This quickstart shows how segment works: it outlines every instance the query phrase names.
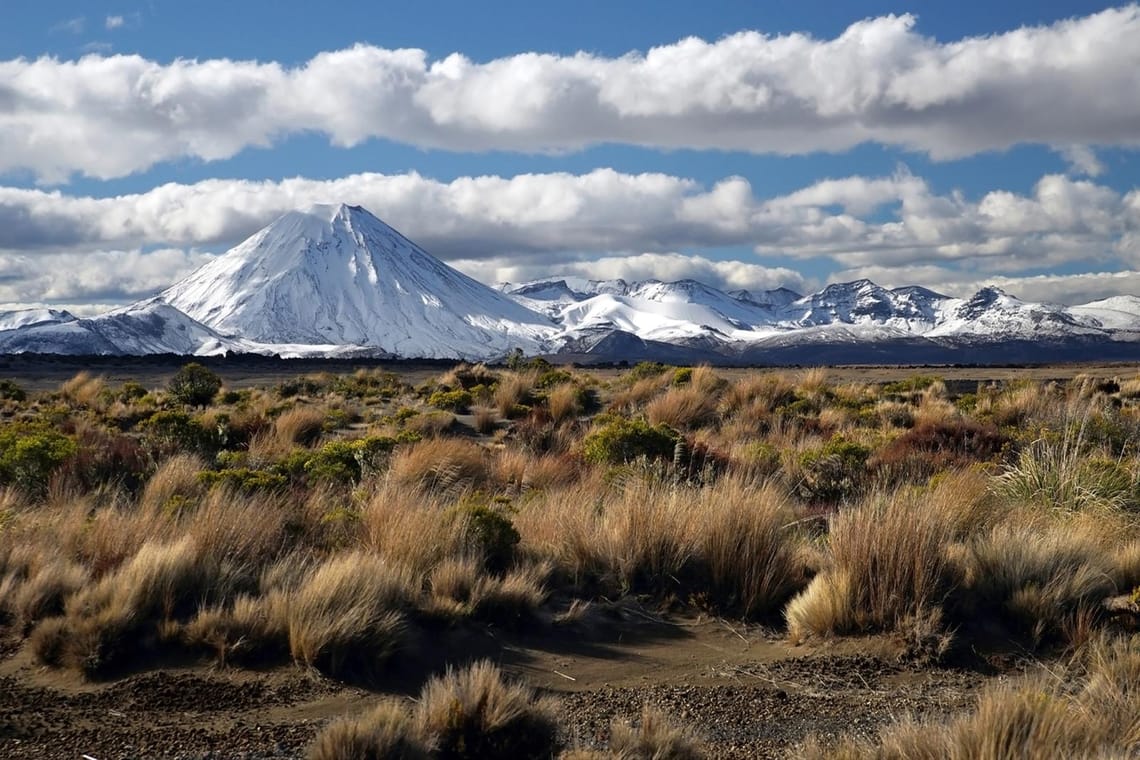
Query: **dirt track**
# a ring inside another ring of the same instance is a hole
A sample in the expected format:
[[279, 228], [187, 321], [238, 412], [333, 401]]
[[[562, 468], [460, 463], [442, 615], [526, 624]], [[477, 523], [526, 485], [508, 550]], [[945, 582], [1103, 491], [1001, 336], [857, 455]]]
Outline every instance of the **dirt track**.
[[[605, 740], [610, 720], [635, 718], [647, 702], [702, 730], [715, 757], [777, 757], [812, 732], [831, 737], [850, 730], [872, 734], [877, 727], [907, 714], [942, 716], [968, 707], [987, 676], [965, 670], [908, 668], [894, 663], [889, 642], [863, 640], [817, 650], [789, 646], [769, 632], [745, 629], [715, 620], [629, 624], [587, 643], [575, 636], [510, 640], [489, 629], [473, 634], [483, 641], [476, 649], [500, 662], [507, 671], [562, 699], [568, 743], [592, 747]], [[0, 756], [11, 758], [282, 758], [303, 757], [305, 746], [329, 718], [366, 709], [376, 694], [289, 667], [263, 672], [214, 669], [204, 665], [146, 672], [104, 684], [87, 684], [70, 674], [37, 668], [24, 651], [0, 661]], [[440, 641], [442, 659], [458, 657], [457, 640]], [[414, 692], [415, 683], [397, 684], [397, 691]]]

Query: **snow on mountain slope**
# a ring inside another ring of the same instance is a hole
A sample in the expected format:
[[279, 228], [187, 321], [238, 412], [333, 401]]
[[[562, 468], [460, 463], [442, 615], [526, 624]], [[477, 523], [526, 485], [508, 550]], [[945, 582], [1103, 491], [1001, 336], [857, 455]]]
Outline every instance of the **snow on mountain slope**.
[[405, 357], [488, 359], [521, 347], [527, 353], [539, 353], [555, 329], [548, 319], [488, 287], [452, 269], [362, 208], [343, 205], [318, 205], [304, 211], [290, 212], [161, 294], [163, 300], [220, 333], [264, 344], [364, 346]]
[[249, 350], [242, 342], [227, 339], [156, 298], [90, 318], [31, 325], [0, 332], [0, 353], [51, 353], [75, 355], [143, 355], [161, 353], [204, 355]]
[[528, 354], [600, 355], [615, 360], [657, 353], [677, 361], [722, 357], [761, 361], [775, 353], [801, 362], [828, 355], [857, 360], [860, 355], [882, 359], [907, 356], [973, 358], [983, 350], [1002, 361], [1012, 345], [1032, 361], [1038, 342], [1080, 357], [1085, 348], [1127, 358], [1140, 341], [1140, 297], [1120, 296], [1073, 307], [1023, 301], [991, 286], [966, 299], [951, 298], [919, 286], [885, 289], [867, 280], [833, 284], [805, 297], [786, 289], [726, 292], [693, 280], [635, 282], [567, 277], [489, 288], [443, 264], [361, 207], [318, 205], [283, 217], [154, 298], [86, 320], [48, 309], [0, 312], [0, 351], [81, 354], [220, 353], [225, 351], [303, 356], [373, 356], [395, 358], [495, 359], [517, 348]]
[[1064, 306], [1025, 302], [996, 287], [990, 286], [981, 289], [968, 300], [957, 300], [949, 302], [943, 318], [926, 336], [932, 338], [964, 338], [987, 340], [1034, 340], [1105, 335], [1099, 326], [1077, 319]]
[[859, 280], [854, 282], [831, 284], [819, 292], [788, 303], [779, 309], [778, 324], [791, 328], [815, 327], [833, 324], [858, 325], [880, 325], [911, 333], [922, 333], [931, 330], [941, 317], [948, 298], [924, 289], [910, 289], [888, 290], [868, 280]]
[[1107, 298], [1095, 301], [1079, 306], [1069, 307], [1068, 312], [1074, 317], [1087, 323], [1091, 323], [1107, 329], [1130, 331], [1140, 331], [1140, 299], [1135, 296], [1127, 295]]
[[738, 300], [746, 301], [764, 307], [777, 307], [784, 306], [803, 297], [801, 294], [784, 287], [756, 292], [742, 289], [727, 291], [727, 295]]
[[5, 311], [0, 311], [0, 331], [47, 324], [55, 324], [73, 321], [77, 318], [66, 310], [59, 310], [47, 308], [33, 308]]
[[609, 328], [631, 333], [645, 340], [669, 342], [699, 338], [714, 332], [722, 340], [733, 339], [747, 331], [706, 306], [685, 302], [661, 302], [624, 296], [602, 294], [565, 307], [558, 315], [566, 333], [603, 328]]

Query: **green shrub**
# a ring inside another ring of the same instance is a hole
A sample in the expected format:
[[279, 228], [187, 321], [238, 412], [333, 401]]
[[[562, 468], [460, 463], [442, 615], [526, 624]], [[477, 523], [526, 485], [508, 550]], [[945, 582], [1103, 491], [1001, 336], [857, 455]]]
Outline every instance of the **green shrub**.
[[680, 386], [689, 384], [691, 382], [693, 371], [691, 367], [680, 367], [674, 371], [671, 383], [674, 386]]
[[391, 451], [396, 444], [396, 439], [384, 436], [371, 436], [360, 439], [331, 441], [307, 458], [302, 466], [305, 473], [311, 478], [318, 481], [348, 483], [358, 482], [366, 472], [375, 467], [381, 456]]
[[396, 397], [410, 390], [410, 386], [402, 381], [395, 372], [360, 370], [351, 375], [345, 376], [339, 376], [333, 381], [330, 389], [347, 397], [363, 398], [373, 396], [378, 396], [387, 399]]
[[889, 395], [901, 395], [915, 393], [923, 391], [937, 383], [942, 381], [941, 377], [930, 375], [913, 375], [911, 377], [889, 383], [883, 386], [883, 393]]
[[148, 392], [146, 388], [136, 381], [128, 380], [121, 385], [116, 395], [117, 399], [124, 403], [129, 403], [145, 397]]
[[173, 398], [181, 403], [196, 406], [209, 404], [222, 386], [222, 380], [216, 373], [197, 363], [192, 362], [185, 365], [177, 372], [168, 384], [168, 391]]
[[535, 382], [535, 387], [541, 389], [549, 389], [565, 383], [572, 382], [574, 378], [571, 373], [562, 369], [554, 368], [541, 373]]
[[260, 491], [272, 491], [281, 489], [288, 485], [289, 480], [284, 474], [268, 470], [261, 470], [246, 468], [228, 468], [214, 471], [209, 470], [199, 473], [198, 479], [209, 488], [218, 485], [229, 487], [234, 490], [249, 493]]
[[314, 378], [302, 376], [283, 381], [276, 386], [275, 391], [278, 397], [284, 399], [300, 396], [314, 396], [323, 393], [326, 388], [326, 384]]
[[176, 453], [192, 453], [210, 456], [219, 448], [215, 431], [207, 430], [196, 420], [184, 411], [165, 410], [156, 412], [140, 424], [145, 443], [156, 459], [166, 458]]
[[472, 395], [470, 391], [460, 389], [451, 391], [437, 391], [431, 394], [427, 401], [428, 404], [437, 408], [458, 413], [466, 413], [473, 400]]
[[672, 459], [677, 445], [681, 438], [680, 434], [663, 424], [652, 426], [643, 419], [631, 419], [615, 416], [609, 416], [604, 419], [598, 418], [602, 423], [583, 439], [583, 456], [588, 461], [597, 463], [624, 464], [640, 457], [652, 459]]
[[669, 367], [659, 362], [642, 361], [638, 363], [625, 374], [624, 379], [628, 382], [632, 383], [643, 379], [655, 377], [660, 375]]
[[0, 399], [10, 400], [19, 402], [27, 400], [26, 392], [20, 386], [10, 379], [2, 379], [0, 382]]
[[46, 490], [51, 474], [77, 452], [77, 445], [74, 439], [54, 430], [17, 424], [0, 428], [0, 479], [27, 491], [40, 493]]
[[453, 514], [466, 521], [470, 537], [483, 555], [486, 566], [493, 571], [500, 572], [510, 565], [514, 558], [516, 547], [520, 540], [520, 536], [507, 513], [509, 505], [502, 503], [491, 504], [481, 497], [477, 496], [453, 508]]
[[854, 495], [866, 479], [867, 463], [871, 450], [867, 447], [835, 435], [821, 448], [802, 453], [800, 463], [803, 474], [798, 490], [801, 497], [811, 501], [834, 503]]

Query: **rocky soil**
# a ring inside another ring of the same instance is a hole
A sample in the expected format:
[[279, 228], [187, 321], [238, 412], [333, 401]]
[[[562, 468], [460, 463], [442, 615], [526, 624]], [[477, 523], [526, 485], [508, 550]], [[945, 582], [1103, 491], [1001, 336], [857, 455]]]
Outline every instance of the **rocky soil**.
[[[562, 700], [567, 743], [572, 746], [603, 746], [613, 720], [635, 720], [647, 703], [696, 728], [705, 737], [713, 757], [779, 757], [813, 732], [826, 738], [849, 732], [873, 734], [878, 727], [906, 715], [941, 717], [969, 708], [978, 689], [992, 677], [968, 670], [906, 666], [895, 662], [889, 642], [866, 640], [823, 648], [790, 647], [770, 631], [744, 629], [714, 620], [628, 624], [587, 641], [574, 637], [514, 640], [488, 629], [479, 656], [491, 654], [507, 671]], [[298, 758], [322, 726], [333, 717], [366, 709], [378, 694], [290, 667], [261, 672], [219, 669], [204, 665], [149, 671], [107, 683], [87, 684], [72, 674], [42, 669], [8, 639], [0, 654], [0, 756], [7, 758], [220, 758]], [[452, 641], [440, 641], [450, 660], [463, 659]], [[414, 683], [401, 687], [402, 692], [415, 692]]]

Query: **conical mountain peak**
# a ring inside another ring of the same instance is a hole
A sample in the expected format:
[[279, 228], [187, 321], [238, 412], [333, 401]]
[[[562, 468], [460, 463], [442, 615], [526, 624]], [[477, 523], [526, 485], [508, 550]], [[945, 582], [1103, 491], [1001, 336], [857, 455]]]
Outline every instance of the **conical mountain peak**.
[[165, 301], [218, 332], [268, 344], [355, 345], [395, 354], [434, 357], [489, 358], [517, 347], [537, 352], [544, 334], [553, 329], [548, 320], [492, 289], [451, 268], [363, 208], [341, 204], [318, 204], [283, 216], [162, 294]]

